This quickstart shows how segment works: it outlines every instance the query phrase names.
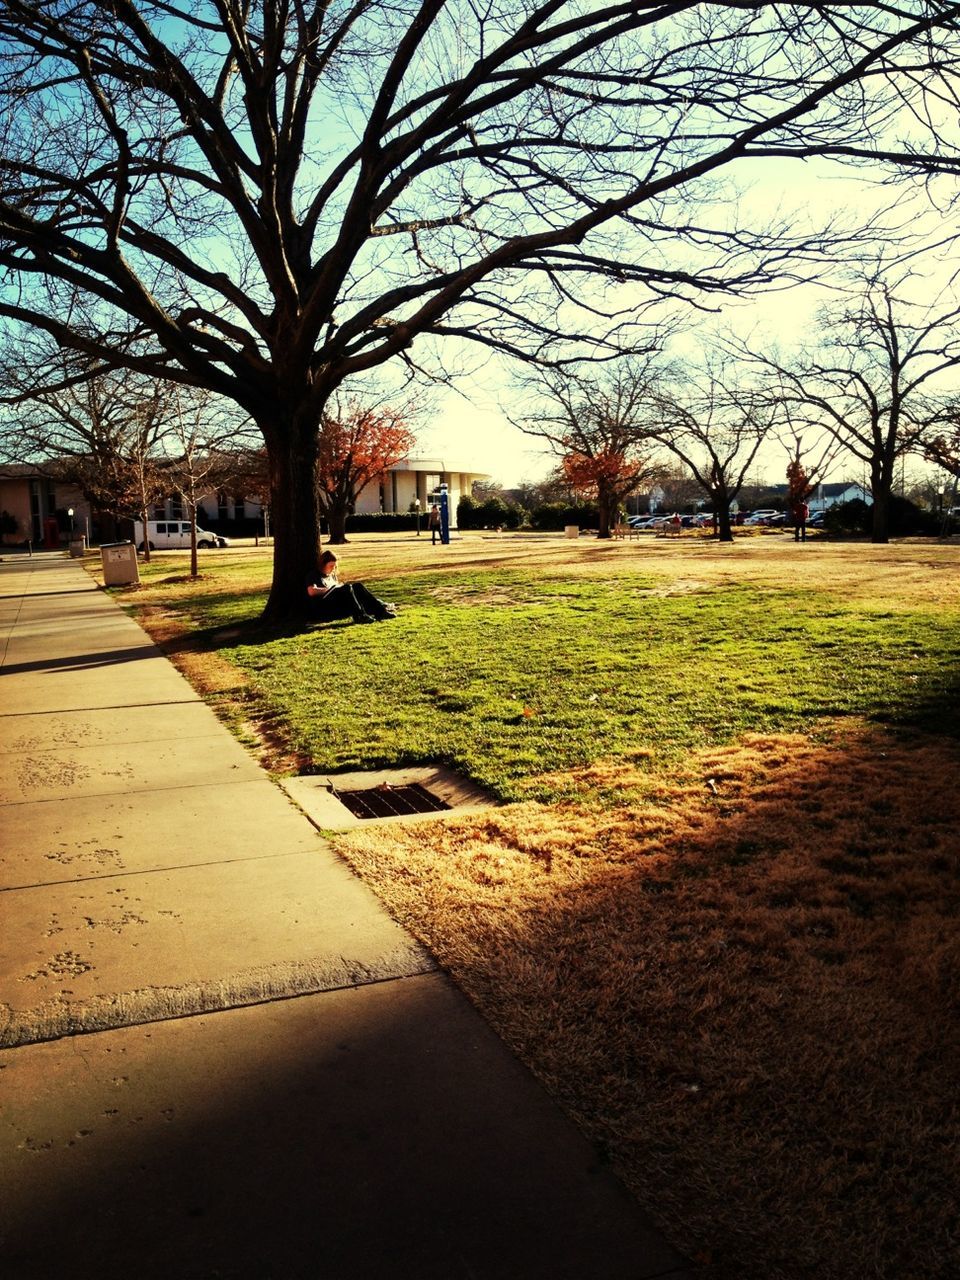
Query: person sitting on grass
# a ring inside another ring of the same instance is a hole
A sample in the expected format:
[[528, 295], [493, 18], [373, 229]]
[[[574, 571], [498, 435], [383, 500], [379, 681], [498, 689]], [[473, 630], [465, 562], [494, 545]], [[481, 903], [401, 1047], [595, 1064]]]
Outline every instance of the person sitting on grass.
[[337, 556], [329, 550], [321, 555], [317, 572], [308, 577], [307, 588], [309, 617], [313, 620], [325, 622], [349, 618], [360, 623], [370, 623], [395, 617], [397, 613], [397, 607], [378, 598], [361, 583], [343, 583], [339, 582]]

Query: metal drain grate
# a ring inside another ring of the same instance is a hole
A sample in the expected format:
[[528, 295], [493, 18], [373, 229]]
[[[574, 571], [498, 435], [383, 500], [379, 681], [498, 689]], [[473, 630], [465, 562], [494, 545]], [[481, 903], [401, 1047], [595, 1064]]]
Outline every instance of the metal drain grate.
[[360, 790], [338, 790], [333, 793], [357, 819], [366, 819], [414, 815], [448, 810], [452, 807], [419, 784], [391, 786], [387, 783], [376, 787]]

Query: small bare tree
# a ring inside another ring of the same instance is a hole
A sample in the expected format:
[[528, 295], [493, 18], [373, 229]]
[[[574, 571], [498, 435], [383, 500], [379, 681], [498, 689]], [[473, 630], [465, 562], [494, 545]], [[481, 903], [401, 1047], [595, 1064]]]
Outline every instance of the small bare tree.
[[910, 453], [922, 453], [943, 415], [942, 398], [936, 394], [937, 383], [960, 366], [960, 307], [955, 276], [931, 299], [913, 303], [908, 293], [920, 280], [913, 266], [894, 275], [879, 267], [854, 276], [846, 296], [822, 311], [823, 340], [819, 351], [789, 363], [758, 352], [751, 357], [769, 371], [778, 395], [800, 428], [830, 435], [837, 444], [861, 463], [868, 477], [872, 499], [872, 540], [878, 544], [889, 541], [890, 501], [899, 468]]
[[659, 421], [655, 434], [658, 441], [684, 465], [708, 500], [714, 514], [719, 540], [733, 542], [730, 509], [744, 484], [758, 452], [773, 427], [775, 411], [768, 401], [754, 390], [736, 386], [728, 369], [709, 367], [700, 371], [687, 367], [681, 380], [674, 376], [672, 390], [661, 394], [658, 401]]
[[597, 500], [600, 538], [609, 538], [619, 508], [632, 493], [657, 481], [660, 469], [653, 434], [653, 389], [657, 377], [655, 353], [644, 362], [622, 360], [611, 366], [604, 366], [592, 377], [543, 372], [527, 380], [527, 388], [536, 394], [536, 404], [521, 418], [512, 419], [517, 427], [548, 442], [560, 459], [560, 470], [568, 486], [576, 493]]
[[[237, 463], [243, 455], [236, 452], [244, 440], [244, 428], [233, 406], [201, 391], [186, 391], [178, 386], [172, 399], [168, 445], [169, 455], [164, 473], [168, 482], [180, 496], [191, 518], [190, 577], [198, 577], [197, 510], [202, 497], [212, 489], [220, 489], [236, 481], [242, 473]], [[254, 436], [248, 435], [248, 443], [252, 445]]]
[[43, 339], [24, 339], [7, 347], [0, 370], [0, 401], [14, 411], [0, 430], [3, 451], [8, 458], [55, 467], [58, 478], [77, 486], [94, 508], [116, 519], [140, 517], [145, 522], [149, 506], [163, 491], [162, 465], [176, 387], [122, 367], [109, 369], [65, 351]]

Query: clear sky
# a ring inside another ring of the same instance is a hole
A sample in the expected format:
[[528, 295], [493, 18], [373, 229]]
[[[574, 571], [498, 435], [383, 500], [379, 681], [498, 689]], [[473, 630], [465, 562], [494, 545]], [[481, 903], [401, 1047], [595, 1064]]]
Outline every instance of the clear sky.
[[[868, 181], [851, 170], [812, 162], [769, 162], [760, 177], [755, 169], [737, 175], [739, 180], [751, 179], [739, 198], [740, 220], [761, 222], [786, 213], [793, 225], [822, 226], [837, 216], [851, 229], [862, 227], [882, 209], [888, 226], [922, 228], [927, 238], [936, 240], [944, 222], [917, 185], [906, 181], [900, 188]], [[508, 361], [493, 360], [460, 380], [457, 391], [449, 391], [440, 399], [431, 422], [419, 433], [419, 453], [442, 459], [446, 455], [471, 464], [508, 488], [524, 481], [539, 481], [556, 463], [555, 455], [510, 424], [507, 414], [512, 398]], [[756, 343], [778, 344], [784, 355], [816, 337], [816, 310], [830, 297], [832, 285], [838, 282], [843, 262], [835, 257], [810, 270], [811, 280], [784, 291], [778, 290], [727, 305], [720, 315], [704, 317], [691, 312], [691, 327], [680, 345], [696, 347], [716, 332], [731, 331]], [[783, 453], [781, 446], [771, 446], [758, 458], [758, 475], [776, 483], [782, 479]], [[844, 478], [842, 461], [834, 478]]]

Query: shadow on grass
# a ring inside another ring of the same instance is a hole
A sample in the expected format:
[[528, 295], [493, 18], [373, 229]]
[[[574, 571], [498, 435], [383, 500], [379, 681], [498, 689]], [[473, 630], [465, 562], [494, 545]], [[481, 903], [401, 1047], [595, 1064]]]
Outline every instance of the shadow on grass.
[[[960, 1035], [955, 1017], [960, 969], [957, 746], [946, 740], [849, 729], [825, 746], [801, 737], [760, 737], [698, 754], [681, 784], [666, 784], [657, 804], [626, 800], [616, 811], [518, 806], [429, 834], [361, 833], [341, 842], [343, 850], [398, 916], [416, 930], [499, 1030], [597, 1142], [684, 1251], [714, 1263], [717, 1280], [925, 1276], [945, 1280], [957, 1272], [953, 1179], [960, 1124], [953, 1083], [960, 1065]], [[629, 766], [614, 762], [583, 772], [584, 787], [632, 785]]]

